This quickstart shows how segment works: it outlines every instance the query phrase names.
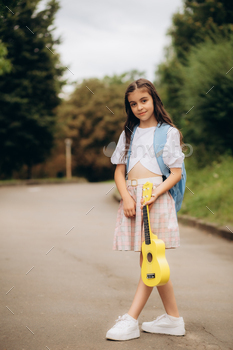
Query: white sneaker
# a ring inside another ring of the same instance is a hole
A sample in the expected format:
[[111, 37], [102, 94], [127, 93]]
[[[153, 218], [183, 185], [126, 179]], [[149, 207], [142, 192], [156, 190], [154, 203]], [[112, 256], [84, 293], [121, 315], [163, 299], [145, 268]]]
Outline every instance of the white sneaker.
[[176, 318], [168, 315], [168, 314], [164, 314], [161, 316], [157, 317], [157, 319], [151, 322], [143, 322], [142, 325], [142, 330], [147, 332], [163, 334], [180, 336], [185, 335], [185, 325], [182, 317]]
[[106, 337], [107, 339], [116, 340], [128, 340], [140, 337], [140, 332], [138, 322], [139, 321], [134, 319], [134, 318], [127, 314], [121, 316], [120, 315], [116, 321], [116, 324], [107, 332]]

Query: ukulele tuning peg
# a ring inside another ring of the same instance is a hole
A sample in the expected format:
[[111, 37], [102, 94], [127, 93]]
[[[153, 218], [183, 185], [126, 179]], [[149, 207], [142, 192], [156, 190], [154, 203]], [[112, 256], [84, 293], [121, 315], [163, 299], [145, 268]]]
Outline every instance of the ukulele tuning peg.
[[148, 197], [148, 195], [144, 196], [147, 197]]

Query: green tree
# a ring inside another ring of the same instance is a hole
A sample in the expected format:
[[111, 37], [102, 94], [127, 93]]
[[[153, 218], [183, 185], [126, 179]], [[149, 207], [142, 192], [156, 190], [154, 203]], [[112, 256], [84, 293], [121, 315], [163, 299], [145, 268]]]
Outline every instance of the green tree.
[[184, 126], [182, 122], [183, 121], [180, 117], [184, 111], [183, 106], [178, 96], [180, 89], [183, 84], [183, 77], [181, 71], [182, 65], [175, 56], [173, 59], [164, 62], [159, 65], [156, 74], [156, 79], [154, 83], [159, 93], [164, 105], [166, 109], [169, 113], [173, 121], [178, 128], [182, 128]]
[[233, 69], [231, 69], [232, 63], [233, 41], [233, 35], [231, 40], [222, 40], [215, 44], [209, 40], [192, 48], [190, 52], [187, 66], [183, 66], [181, 72], [184, 83], [179, 92], [181, 103], [187, 112], [182, 114], [185, 125], [184, 132], [184, 138], [188, 138], [189, 142], [195, 144], [196, 157], [200, 166], [205, 166], [205, 164], [217, 159], [220, 156], [226, 152], [233, 154], [233, 141], [232, 137], [233, 123], [233, 102], [232, 98], [233, 94]]
[[56, 116], [54, 111], [61, 101], [58, 95], [65, 81], [61, 79], [65, 68], [59, 63], [59, 56], [55, 51], [55, 46], [61, 42], [60, 38], [54, 39], [52, 34], [54, 18], [59, 6], [57, 0], [52, 0], [47, 3], [43, 11], [38, 12], [37, 7], [39, 0], [33, 1], [23, 0], [16, 2], [11, 2], [9, 6], [1, 7], [2, 14], [1, 19], [0, 36], [8, 52], [8, 57], [12, 66], [12, 70], [0, 77], [0, 140], [1, 156], [0, 160], [1, 178], [11, 177], [14, 170], [19, 170], [25, 163], [28, 168], [28, 178], [30, 178], [32, 166], [42, 162], [48, 157], [53, 146], [54, 134], [56, 127]]
[[[213, 43], [211, 49], [222, 40], [226, 43], [232, 37], [233, 29], [233, 5], [232, 1], [226, 0], [220, 2], [216, 0], [206, 0], [190, 1], [184, 0], [182, 11], [174, 14], [172, 20], [172, 24], [167, 33], [171, 37], [172, 41], [170, 45], [165, 48], [165, 60], [158, 67], [155, 73], [156, 77], [154, 83], [157, 87], [163, 101], [174, 122], [179, 128], [183, 128], [182, 132], [185, 132], [187, 125], [182, 117], [192, 106], [187, 109], [186, 104], [187, 100], [180, 100], [180, 90], [185, 89], [185, 84], [188, 83], [183, 73], [183, 67], [187, 67], [190, 63], [189, 54], [193, 47], [197, 46], [202, 43], [204, 44], [207, 40]], [[190, 70], [189, 79], [195, 79], [195, 76], [191, 74], [192, 70]], [[213, 81], [211, 86], [215, 85]], [[200, 61], [203, 58], [199, 57]]]
[[168, 32], [172, 39], [172, 44], [178, 59], [185, 62], [187, 54], [192, 46], [202, 42], [211, 37], [213, 41], [215, 41], [215, 37], [219, 35], [226, 38], [230, 36], [233, 32], [233, 2], [230, 0], [201, 0], [193, 1], [185, 0], [184, 2], [183, 13], [174, 13], [172, 20], [172, 25]]

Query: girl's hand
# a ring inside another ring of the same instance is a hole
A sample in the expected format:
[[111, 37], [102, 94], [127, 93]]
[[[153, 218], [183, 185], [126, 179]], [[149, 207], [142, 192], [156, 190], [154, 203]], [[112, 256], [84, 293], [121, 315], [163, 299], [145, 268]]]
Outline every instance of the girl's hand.
[[123, 205], [124, 215], [129, 218], [132, 217], [134, 217], [136, 214], [136, 203], [133, 198], [132, 198], [130, 194], [129, 193], [129, 197], [128, 195], [127, 197], [123, 199]]
[[152, 194], [152, 195], [149, 201], [148, 202], [147, 200], [143, 206], [144, 199], [142, 197], [141, 202], [141, 207], [140, 207], [142, 210], [144, 205], [150, 205], [149, 206], [149, 211], [151, 208], [153, 203], [157, 200], [158, 196], [155, 189], [154, 191], [153, 189]]

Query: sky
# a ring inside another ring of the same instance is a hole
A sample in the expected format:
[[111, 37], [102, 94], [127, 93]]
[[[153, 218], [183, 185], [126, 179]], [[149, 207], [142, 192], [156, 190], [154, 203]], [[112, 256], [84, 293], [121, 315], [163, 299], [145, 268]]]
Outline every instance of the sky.
[[[170, 38], [166, 35], [167, 29], [171, 26], [172, 16], [175, 12], [182, 10], [182, 0], [148, 0], [144, 2], [137, 0], [76, 0], [60, 0], [60, 8], [56, 15], [54, 37], [61, 36], [62, 42], [56, 49], [60, 54], [62, 64], [68, 67], [67, 72], [64, 77], [68, 78], [70, 83], [93, 77], [102, 78], [106, 75], [120, 74], [133, 69], [146, 72], [144, 78], [153, 81], [155, 77], [154, 73], [158, 64], [163, 61], [164, 53], [164, 47], [170, 43]], [[63, 88], [65, 94], [71, 92], [75, 86], [69, 85]], [[39, 10], [44, 8], [45, 1], [43, 0], [39, 6]]]

